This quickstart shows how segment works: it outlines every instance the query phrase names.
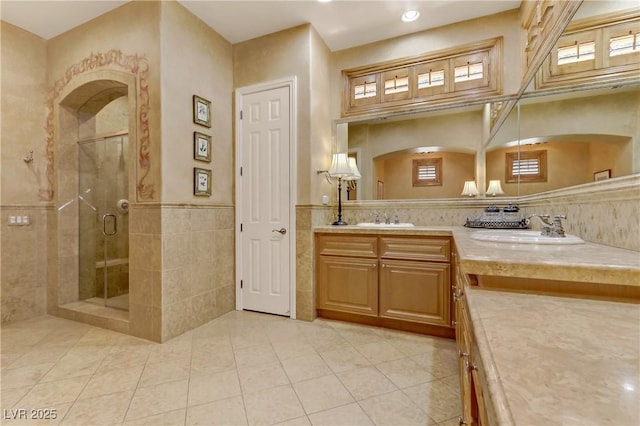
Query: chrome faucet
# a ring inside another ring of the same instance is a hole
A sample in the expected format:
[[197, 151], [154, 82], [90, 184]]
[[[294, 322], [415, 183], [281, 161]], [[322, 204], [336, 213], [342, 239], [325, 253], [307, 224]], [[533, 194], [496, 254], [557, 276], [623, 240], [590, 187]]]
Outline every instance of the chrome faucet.
[[566, 215], [555, 215], [552, 221], [550, 221], [550, 215], [545, 215], [533, 214], [529, 216], [528, 215], [527, 220], [536, 217], [540, 219], [544, 225], [540, 234], [544, 236], [557, 237], [565, 237], [565, 232], [562, 223], [562, 219], [566, 219]]
[[390, 223], [390, 218], [385, 212], [384, 216], [385, 224], [390, 224], [391, 222]]

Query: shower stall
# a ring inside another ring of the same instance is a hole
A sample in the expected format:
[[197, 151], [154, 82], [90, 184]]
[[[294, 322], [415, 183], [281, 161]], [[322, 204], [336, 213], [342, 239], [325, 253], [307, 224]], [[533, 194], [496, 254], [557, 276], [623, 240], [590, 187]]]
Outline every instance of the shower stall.
[[78, 142], [78, 175], [79, 251], [79, 299], [112, 308], [129, 310], [129, 239], [128, 162], [129, 142], [127, 133], [117, 133], [107, 136]]

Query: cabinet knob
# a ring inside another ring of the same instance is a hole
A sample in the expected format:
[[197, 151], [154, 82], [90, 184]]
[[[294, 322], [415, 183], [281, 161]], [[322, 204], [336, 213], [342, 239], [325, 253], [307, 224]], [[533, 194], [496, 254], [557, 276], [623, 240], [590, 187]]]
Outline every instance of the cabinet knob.
[[460, 426], [469, 424], [462, 418], [464, 417], [459, 417], [458, 420], [458, 425]]
[[[376, 268], [377, 266], [376, 262], [375, 264], [374, 262], [372, 265], [373, 268]], [[384, 268], [384, 265], [383, 266]]]
[[476, 364], [473, 364], [468, 361], [465, 361], [465, 369], [470, 372], [475, 370], [477, 371], [478, 369]]
[[383, 268], [386, 268], [386, 265], [384, 263], [380, 266]]
[[469, 354], [466, 352], [465, 352], [458, 350], [458, 353], [459, 357], [467, 357]]

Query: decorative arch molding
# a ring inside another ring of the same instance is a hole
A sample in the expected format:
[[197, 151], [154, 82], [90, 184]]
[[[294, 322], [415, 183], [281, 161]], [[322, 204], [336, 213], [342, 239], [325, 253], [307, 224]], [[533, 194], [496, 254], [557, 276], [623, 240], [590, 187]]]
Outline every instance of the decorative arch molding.
[[137, 156], [138, 167], [137, 174], [136, 191], [138, 200], [153, 200], [155, 192], [154, 184], [146, 182], [151, 169], [149, 122], [149, 92], [148, 85], [149, 63], [145, 57], [137, 54], [125, 54], [120, 50], [112, 49], [105, 53], [94, 53], [69, 67], [61, 78], [55, 81], [48, 91], [46, 102], [47, 113], [45, 126], [46, 136], [46, 182], [44, 188], [39, 189], [39, 198], [43, 201], [52, 201], [55, 193], [54, 175], [55, 167], [55, 138], [56, 130], [55, 121], [57, 104], [63, 101], [69, 93], [81, 86], [93, 80], [105, 71], [116, 69], [133, 76], [134, 93], [136, 93], [136, 123], [135, 132], [138, 143]]

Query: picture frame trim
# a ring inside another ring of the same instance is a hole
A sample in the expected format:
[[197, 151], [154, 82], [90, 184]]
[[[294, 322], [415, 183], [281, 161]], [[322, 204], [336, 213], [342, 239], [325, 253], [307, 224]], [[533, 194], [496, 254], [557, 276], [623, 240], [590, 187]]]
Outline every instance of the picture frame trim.
[[193, 119], [194, 123], [210, 128], [211, 126], [211, 101], [197, 95], [193, 95]]
[[[194, 196], [211, 196], [211, 188], [212, 170], [194, 167]], [[203, 177], [205, 180], [205, 185], [204, 189], [201, 185]]]
[[[194, 160], [206, 162], [210, 163], [212, 160], [211, 150], [212, 148], [212, 136], [196, 131], [195, 130], [193, 135], [194, 149]], [[203, 152], [201, 148], [203, 141], [206, 145], [206, 151]]]

